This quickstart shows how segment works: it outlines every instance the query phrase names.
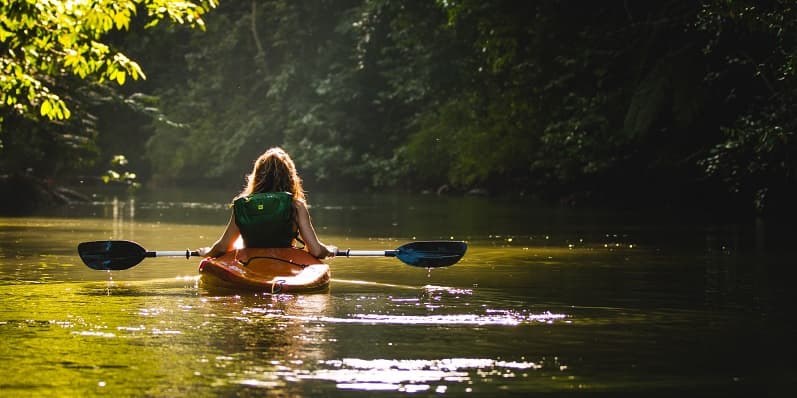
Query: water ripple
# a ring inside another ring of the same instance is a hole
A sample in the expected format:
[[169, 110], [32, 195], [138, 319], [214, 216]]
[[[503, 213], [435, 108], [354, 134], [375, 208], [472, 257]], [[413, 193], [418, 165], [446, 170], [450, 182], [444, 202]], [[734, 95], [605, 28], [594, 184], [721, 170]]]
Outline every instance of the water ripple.
[[563, 365], [556, 358], [552, 361], [543, 358], [536, 362], [529, 361], [522, 359], [518, 361], [484, 358], [401, 359], [376, 359], [345, 358], [341, 359], [319, 360], [316, 365], [316, 369], [294, 369], [286, 363], [272, 363], [277, 370], [262, 372], [257, 376], [239, 380], [233, 383], [265, 388], [277, 386], [288, 380], [294, 381], [309, 380], [334, 382], [340, 390], [420, 392], [432, 390], [438, 393], [443, 393], [454, 384], [469, 385], [476, 379], [496, 377], [503, 378], [527, 377], [529, 372], [543, 369], [560, 370]]
[[267, 316], [275, 318], [297, 320], [305, 322], [314, 322], [369, 324], [423, 325], [485, 325], [512, 326], [534, 322], [540, 322], [549, 323], [567, 318], [567, 315], [548, 312], [536, 314], [520, 314], [507, 311], [489, 315], [467, 314], [432, 315], [394, 315], [372, 314], [353, 314], [349, 317], [309, 316], [295, 316], [279, 314], [268, 314]]

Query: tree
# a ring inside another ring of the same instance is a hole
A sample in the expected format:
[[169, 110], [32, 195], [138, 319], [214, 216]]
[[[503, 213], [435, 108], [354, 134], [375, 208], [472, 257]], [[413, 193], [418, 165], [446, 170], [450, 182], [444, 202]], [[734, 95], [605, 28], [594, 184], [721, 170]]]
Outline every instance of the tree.
[[762, 212], [770, 208], [781, 210], [793, 208], [797, 183], [797, 160], [794, 155], [797, 151], [797, 115], [794, 110], [797, 100], [797, 9], [791, 0], [757, 1], [723, 1], [717, 0], [705, 3], [696, 18], [694, 28], [706, 34], [702, 52], [712, 61], [704, 82], [719, 92], [718, 103], [731, 117], [722, 120], [720, 127], [721, 135], [702, 156], [699, 162], [708, 177], [721, 182], [731, 194], [753, 204], [757, 211]]
[[[702, 196], [713, 202], [729, 188], [743, 201], [761, 203], [795, 185], [795, 71], [795, 10], [791, 0], [756, 1], [652, 2], [554, 0], [539, 2], [461, 0], [414, 2], [396, 0], [253, 0], [222, 3], [210, 17], [205, 35], [188, 35], [184, 29], [142, 30], [124, 36], [139, 59], [158, 59], [148, 83], [135, 83], [148, 94], [127, 98], [147, 101], [157, 119], [126, 123], [141, 129], [135, 138], [156, 179], [167, 183], [203, 178], [237, 187], [251, 160], [269, 146], [280, 145], [291, 151], [308, 183], [347, 188], [421, 190], [447, 185], [459, 190], [482, 188], [497, 192], [512, 191], [574, 203], [601, 200], [617, 204], [694, 205]], [[130, 146], [118, 133], [84, 141], [117, 148]], [[81, 86], [79, 74], [72, 79], [58, 79], [59, 86]], [[79, 99], [89, 97], [84, 90], [64, 90]], [[79, 135], [71, 134], [72, 145], [82, 146]], [[42, 147], [31, 139], [25, 145]]]
[[175, 84], [157, 88], [154, 93], [162, 99], [163, 111], [180, 125], [153, 123], [154, 133], [148, 143], [148, 159], [153, 165], [154, 179], [168, 181], [196, 178], [211, 178], [235, 186], [240, 186], [241, 171], [250, 167], [253, 159], [269, 146], [283, 145], [293, 153], [305, 176], [312, 182], [349, 177], [352, 155], [351, 144], [364, 136], [355, 112], [348, 108], [360, 94], [359, 87], [347, 79], [347, 71], [357, 69], [350, 64], [353, 39], [349, 33], [355, 1], [276, 1], [228, 2], [221, 4], [210, 22], [207, 34], [193, 37], [182, 55], [187, 61], [181, 73], [189, 78], [176, 80]]
[[[72, 147], [91, 152], [94, 137], [93, 118], [87, 111], [90, 101], [113, 93], [113, 88], [104, 83], [113, 82], [120, 86], [130, 79], [145, 78], [144, 73], [139, 65], [109, 43], [108, 38], [113, 32], [127, 30], [136, 18], [145, 18], [148, 26], [153, 26], [163, 20], [204, 29], [203, 15], [217, 4], [216, 0], [183, 1], [161, 0], [112, 0], [90, 1], [42, 0], [0, 0], [0, 161], [0, 167], [10, 169], [22, 167], [7, 157], [23, 160], [30, 153], [42, 153], [48, 144], [61, 141], [66, 149]], [[83, 158], [78, 151], [64, 157], [69, 161]], [[80, 115], [79, 121], [69, 120], [76, 110]], [[146, 17], [137, 17], [143, 9]], [[52, 124], [41, 124], [42, 118]]]

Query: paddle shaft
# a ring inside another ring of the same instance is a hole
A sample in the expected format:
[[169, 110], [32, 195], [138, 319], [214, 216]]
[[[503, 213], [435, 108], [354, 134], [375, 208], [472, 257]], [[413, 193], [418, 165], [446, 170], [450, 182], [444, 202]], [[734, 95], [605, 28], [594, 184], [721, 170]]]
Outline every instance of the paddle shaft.
[[144, 257], [185, 257], [187, 260], [191, 257], [195, 257], [199, 256], [198, 251], [191, 251], [187, 249], [184, 251], [149, 251], [145, 252]]
[[[397, 250], [354, 250], [349, 249], [345, 250], [338, 250], [335, 256], [356, 257], [396, 257], [397, 253]], [[199, 256], [198, 251], [192, 251], [186, 250], [184, 251], [147, 251], [144, 255], [144, 257], [185, 257], [187, 258]]]
[[345, 250], [338, 250], [335, 256], [356, 257], [396, 257], [397, 253], [397, 250], [354, 250], [349, 249]]

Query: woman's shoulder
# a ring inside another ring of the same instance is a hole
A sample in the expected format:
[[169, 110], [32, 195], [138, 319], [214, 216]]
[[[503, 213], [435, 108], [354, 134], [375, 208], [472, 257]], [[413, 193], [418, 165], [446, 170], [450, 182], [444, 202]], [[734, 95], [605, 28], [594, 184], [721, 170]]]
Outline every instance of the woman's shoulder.
[[286, 199], [290, 198], [293, 199], [294, 197], [293, 193], [279, 191], [275, 192], [271, 191], [263, 191], [265, 192], [242, 193], [236, 196], [232, 201], [243, 200], [250, 200], [253, 198], [265, 198], [263, 197], [271, 198], [275, 198]]
[[280, 206], [285, 206], [291, 204], [296, 208], [296, 203], [300, 200], [294, 197], [289, 192], [256, 192], [258, 193], [241, 194], [236, 196], [230, 204], [233, 209], [243, 207], [260, 206], [261, 209], [264, 203], [280, 203]]
[[293, 198], [293, 202], [296, 207], [299, 207], [305, 209], [307, 208], [307, 204], [305, 200], [300, 198]]

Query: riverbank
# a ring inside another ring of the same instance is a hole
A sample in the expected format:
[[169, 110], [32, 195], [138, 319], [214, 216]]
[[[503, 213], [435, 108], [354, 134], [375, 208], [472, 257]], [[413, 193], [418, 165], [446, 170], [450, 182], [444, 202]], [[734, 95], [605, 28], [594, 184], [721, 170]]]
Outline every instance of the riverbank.
[[90, 197], [72, 188], [60, 185], [52, 180], [43, 180], [33, 176], [22, 174], [12, 174], [10, 175], [0, 175], [0, 196], [0, 215], [6, 215], [10, 216], [30, 214], [42, 208], [92, 201]]

